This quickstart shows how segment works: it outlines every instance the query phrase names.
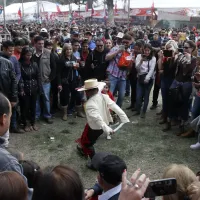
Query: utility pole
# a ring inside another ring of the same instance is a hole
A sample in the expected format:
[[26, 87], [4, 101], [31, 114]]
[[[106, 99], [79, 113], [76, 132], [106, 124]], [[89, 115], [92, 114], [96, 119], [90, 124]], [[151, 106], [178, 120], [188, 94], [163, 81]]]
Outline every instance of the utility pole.
[[6, 31], [7, 30], [6, 25], [6, 19], [5, 12], [6, 4], [6, 0], [4, 0], [3, 3], [3, 11], [4, 25], [4, 30]]

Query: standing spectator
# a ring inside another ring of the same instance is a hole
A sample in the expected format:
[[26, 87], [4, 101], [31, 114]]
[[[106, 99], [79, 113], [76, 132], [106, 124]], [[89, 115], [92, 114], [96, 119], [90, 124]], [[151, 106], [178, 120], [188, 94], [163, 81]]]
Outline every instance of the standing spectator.
[[[128, 76], [129, 80], [130, 80], [131, 90], [131, 105], [126, 109], [130, 109], [134, 110], [136, 109], [135, 104], [136, 104], [137, 88], [137, 72], [135, 64], [135, 62], [134, 60], [132, 67]], [[136, 60], [137, 55], [142, 53], [143, 51], [143, 47], [144, 47], [142, 43], [140, 42], [136, 42], [134, 46], [134, 57]]]
[[108, 63], [105, 59], [108, 52], [108, 50], [104, 48], [104, 44], [102, 40], [97, 40], [96, 42], [96, 46], [95, 50], [90, 53], [86, 61], [85, 68], [85, 72], [87, 76], [87, 79], [94, 78], [95, 78], [99, 81], [105, 80], [106, 78], [106, 72], [108, 64]]
[[178, 102], [176, 102], [176, 98], [173, 102], [174, 94], [173, 92], [171, 97], [170, 98], [171, 102], [170, 100], [169, 115], [168, 122], [166, 127], [166, 131], [171, 129], [171, 120], [176, 117], [178, 116], [181, 120], [180, 128], [180, 132], [176, 134], [179, 136], [185, 132], [185, 125], [187, 122], [189, 116], [190, 98], [192, 91], [192, 83], [191, 76], [192, 78], [192, 73], [196, 66], [196, 58], [192, 56], [192, 52], [196, 49], [196, 45], [191, 41], [190, 40], [184, 43], [184, 54], [179, 53], [175, 58], [176, 62], [177, 62], [176, 66], [175, 79], [172, 83], [170, 89], [172, 92], [178, 88], [179, 92], [181, 91], [181, 97]]
[[145, 34], [143, 40], [145, 44], [147, 44], [151, 41], [148, 39], [148, 35], [146, 34]]
[[79, 72], [81, 76], [81, 78], [83, 81], [86, 80], [87, 76], [85, 67], [86, 61], [90, 53], [89, 46], [87, 40], [86, 40], [82, 42], [81, 45], [81, 49], [79, 50], [80, 56], [80, 67]]
[[113, 94], [116, 88], [117, 89], [119, 90], [118, 93], [117, 105], [121, 107], [122, 105], [123, 99], [125, 95], [126, 86], [127, 70], [123, 70], [119, 69], [118, 64], [118, 63], [123, 51], [125, 51], [130, 52], [129, 48], [132, 41], [132, 37], [129, 35], [124, 35], [122, 42], [124, 46], [124, 49], [121, 48], [117, 45], [111, 49], [111, 50], [106, 56], [106, 60], [109, 61], [109, 65], [107, 69], [109, 82], [110, 82], [110, 90]]
[[[17, 85], [19, 81], [21, 76], [20, 66], [18, 61], [16, 57], [13, 55], [14, 51], [14, 43], [10, 41], [6, 41], [4, 42], [3, 43], [3, 51], [1, 52], [1, 56], [11, 61], [15, 74], [17, 82]], [[19, 128], [17, 128], [17, 105], [12, 108], [11, 126], [11, 130], [14, 133], [24, 133], [22, 132], [24, 131]]]
[[[155, 73], [154, 71], [156, 63], [156, 59], [153, 55], [153, 50], [151, 45], [149, 44], [145, 44], [144, 47], [144, 54], [139, 54], [136, 59], [136, 61], [135, 63], [138, 74], [137, 89], [136, 108], [137, 111], [136, 111], [135, 115], [137, 115], [141, 114], [141, 118], [145, 118], [145, 116], [147, 109], [149, 101], [149, 97], [151, 89], [153, 85], [153, 82]], [[144, 98], [144, 104], [141, 113], [142, 102]]]
[[[18, 99], [17, 96], [18, 95], [17, 90], [17, 82], [15, 74], [12, 63], [8, 60], [3, 58], [4, 57], [0, 57], [1, 64], [0, 67], [0, 92], [2, 92], [10, 101], [13, 109], [15, 110], [15, 107]], [[10, 132], [17, 133], [21, 133], [23, 132], [19, 129], [18, 129], [16, 121], [16, 112], [15, 112], [13, 116], [14, 119], [15, 117], [15, 120], [13, 120], [13, 123], [10, 128]]]
[[[47, 123], [51, 124], [54, 122], [51, 120], [50, 105], [50, 93], [51, 83], [50, 83], [55, 77], [56, 70], [56, 66], [54, 57], [49, 50], [45, 49], [44, 46], [44, 39], [40, 36], [36, 36], [34, 40], [35, 42], [35, 52], [33, 56], [33, 61], [36, 62], [40, 70], [42, 86], [43, 88], [44, 96], [42, 96], [42, 101], [44, 105], [43, 110], [43, 116], [45, 119]], [[41, 113], [40, 100], [39, 95], [37, 100], [36, 107], [36, 119], [39, 119]]]
[[[55, 78], [51, 81], [51, 87], [52, 99], [52, 103], [51, 112], [52, 114], [56, 113], [57, 110], [58, 112], [58, 82], [57, 77], [59, 61], [59, 56], [56, 50], [57, 50], [56, 46], [54, 49], [53, 45], [54, 45], [52, 41], [48, 40], [46, 40], [44, 44], [44, 47], [49, 50], [51, 51], [52, 57], [53, 55], [55, 60], [56, 66], [56, 74]], [[53, 39], [56, 44], [57, 42], [57, 38], [55, 38]]]
[[[24, 128], [25, 132], [29, 132], [33, 130], [37, 131], [39, 129], [38, 128], [35, 124], [36, 109], [36, 105], [37, 95], [42, 93], [41, 77], [40, 74], [39, 69], [36, 63], [31, 60], [32, 56], [32, 52], [31, 48], [27, 47], [29, 48], [24, 47], [21, 52], [20, 61], [22, 73], [21, 78], [19, 84], [19, 91], [21, 104], [23, 107], [21, 114], [21, 119], [24, 126]], [[30, 118], [30, 126], [28, 126], [27, 121]], [[29, 116], [30, 113], [30, 117]]]
[[31, 41], [29, 46], [32, 48], [34, 48], [34, 39], [37, 34], [36, 32], [31, 32], [29, 35], [30, 41]]
[[113, 41], [111, 39], [107, 39], [105, 42], [105, 47], [109, 50], [111, 50], [113, 46]]
[[86, 31], [84, 35], [85, 37], [86, 39], [87, 37], [89, 48], [89, 49], [93, 51], [96, 47], [96, 45], [94, 41], [92, 39], [92, 33], [90, 31]]
[[161, 85], [162, 103], [162, 116], [163, 120], [158, 124], [163, 124], [167, 122], [168, 113], [169, 109], [169, 90], [172, 83], [174, 79], [176, 69], [174, 56], [178, 53], [178, 47], [177, 43], [173, 40], [169, 40], [166, 44], [165, 46], [165, 50], [169, 50], [172, 51], [172, 57], [164, 57], [164, 56], [161, 50], [158, 54], [159, 57], [158, 62], [158, 66], [159, 72], [161, 79]]
[[[23, 177], [23, 178], [26, 182], [26, 178], [23, 175], [23, 171], [21, 166], [18, 162], [18, 160], [14, 157], [5, 149], [4, 145], [5, 141], [3, 137], [9, 128], [10, 124], [11, 112], [11, 105], [8, 99], [1, 93], [0, 94], [0, 171], [12, 171], [16, 172]], [[29, 189], [28, 194], [28, 200], [31, 200], [32, 196], [32, 191], [33, 190]], [[2, 192], [2, 188], [1, 186], [1, 190]], [[8, 190], [5, 191], [8, 192]], [[11, 199], [13, 199], [12, 197]]]
[[23, 39], [15, 39], [14, 42], [15, 46], [14, 51], [14, 55], [17, 59], [18, 60], [19, 60], [22, 49], [25, 43]]
[[[81, 117], [85, 117], [82, 115], [84, 115], [82, 111], [81, 98], [79, 94], [76, 90], [77, 87], [79, 87], [79, 83], [80, 81], [77, 69], [79, 68], [79, 64], [77, 61], [76, 57], [73, 56], [72, 46], [69, 44], [65, 44], [63, 48], [62, 53], [60, 58], [58, 76], [58, 87], [60, 91], [60, 102], [62, 106], [63, 110], [63, 116], [62, 118], [65, 122], [67, 119], [67, 110], [69, 110], [68, 114], [72, 115], [75, 106], [76, 104], [77, 111], [77, 115]], [[70, 96], [71, 94], [71, 98], [70, 100]]]

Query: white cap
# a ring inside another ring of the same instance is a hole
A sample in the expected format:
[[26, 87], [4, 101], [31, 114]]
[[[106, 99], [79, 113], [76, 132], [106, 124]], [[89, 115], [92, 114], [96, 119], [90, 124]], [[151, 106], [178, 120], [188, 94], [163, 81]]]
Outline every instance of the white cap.
[[40, 32], [46, 32], [47, 34], [47, 29], [46, 28], [42, 28]]
[[120, 32], [119, 32], [116, 37], [119, 38], [123, 38], [124, 37], [124, 33]]

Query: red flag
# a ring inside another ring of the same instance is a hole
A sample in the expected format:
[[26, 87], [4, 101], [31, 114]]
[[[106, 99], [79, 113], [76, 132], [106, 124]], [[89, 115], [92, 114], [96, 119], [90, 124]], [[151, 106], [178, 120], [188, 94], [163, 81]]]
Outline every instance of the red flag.
[[58, 4], [56, 4], [57, 12], [60, 13], [61, 13], [61, 12], [60, 8]]
[[85, 7], [85, 11], [88, 12], [88, 3], [86, 3]]
[[18, 13], [19, 17], [21, 18], [22, 17], [21, 8], [19, 8]]
[[118, 12], [117, 7], [117, 0], [115, 3], [114, 9], [115, 7], [115, 14]]

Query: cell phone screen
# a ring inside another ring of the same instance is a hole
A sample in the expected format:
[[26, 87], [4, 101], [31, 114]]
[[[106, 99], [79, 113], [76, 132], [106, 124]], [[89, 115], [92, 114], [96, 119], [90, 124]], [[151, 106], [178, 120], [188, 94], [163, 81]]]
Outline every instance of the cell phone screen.
[[153, 198], [157, 196], [171, 195], [172, 194], [176, 193], [177, 183], [176, 184], [176, 180], [175, 178], [172, 178], [168, 179], [164, 179], [152, 181], [150, 182], [148, 187], [144, 195], [145, 198]]
[[163, 53], [164, 56], [167, 57], [172, 57], [173, 53], [172, 50], [164, 50]]

